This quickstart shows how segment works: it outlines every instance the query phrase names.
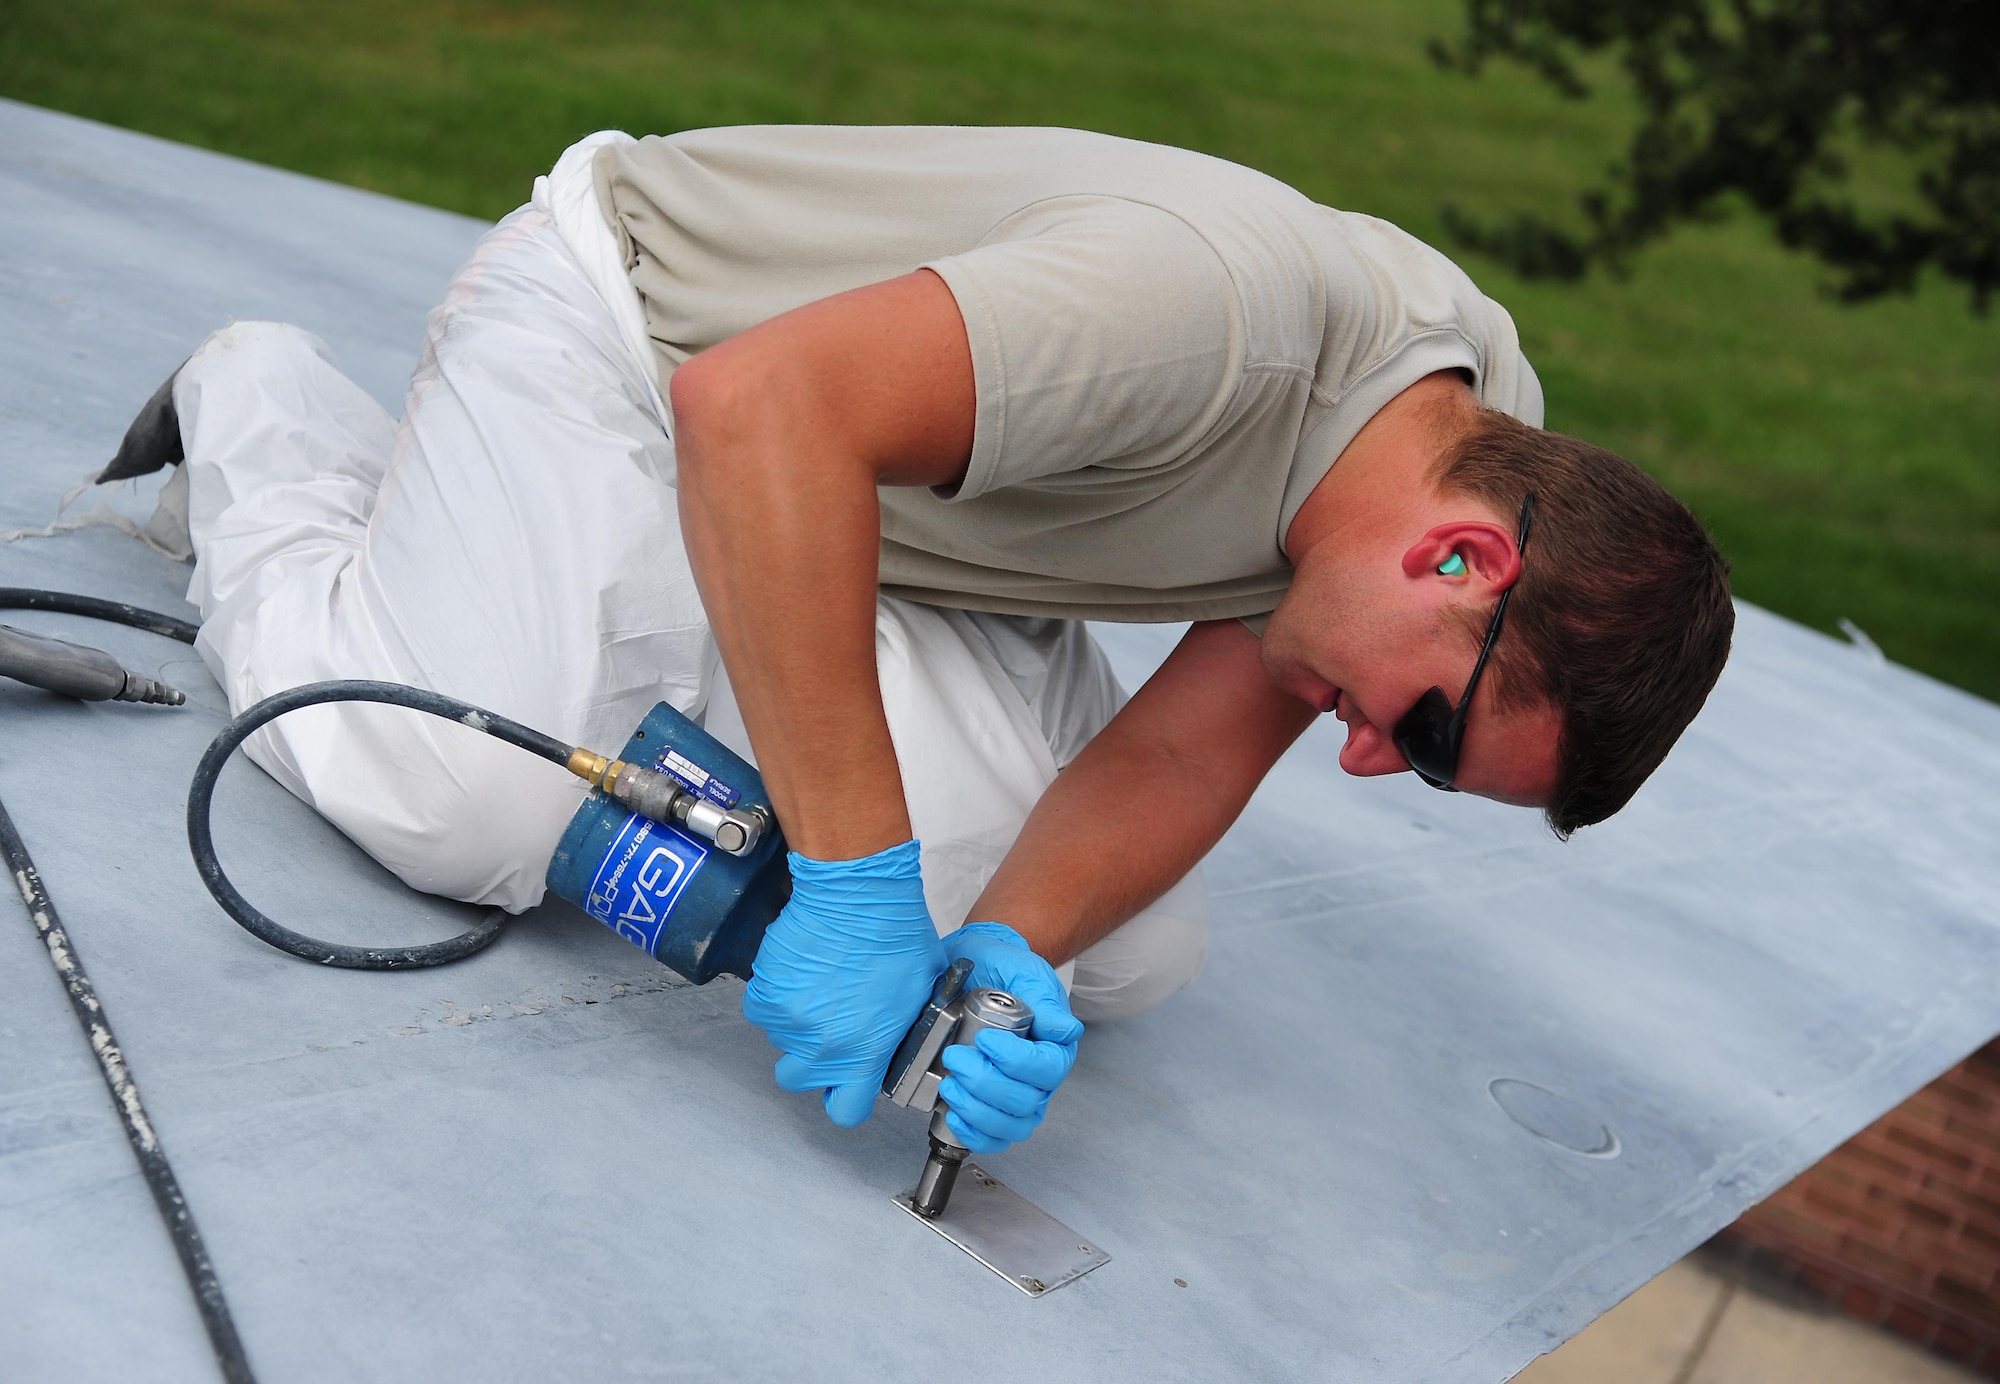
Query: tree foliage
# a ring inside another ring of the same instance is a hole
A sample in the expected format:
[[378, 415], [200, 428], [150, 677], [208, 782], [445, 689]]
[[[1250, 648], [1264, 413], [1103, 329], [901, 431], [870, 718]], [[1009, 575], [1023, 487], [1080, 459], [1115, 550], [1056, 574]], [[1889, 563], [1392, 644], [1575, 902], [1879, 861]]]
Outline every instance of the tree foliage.
[[[1432, 56], [1444, 66], [1475, 75], [1494, 56], [1518, 61], [1572, 99], [1591, 93], [1578, 63], [1587, 55], [1610, 54], [1632, 81], [1642, 116], [1624, 160], [1610, 170], [1609, 185], [1582, 193], [1580, 233], [1531, 214], [1495, 223], [1447, 206], [1447, 223], [1455, 236], [1535, 277], [1577, 278], [1600, 261], [1618, 267], [1629, 253], [1685, 220], [1712, 216], [1727, 194], [1738, 194], [1771, 219], [1780, 238], [1836, 269], [1838, 296], [1852, 302], [1910, 288], [1927, 265], [1967, 285], [1975, 311], [1985, 313], [2000, 275], [2000, 0], [1468, 0], [1468, 29], [1458, 44], [1432, 43]], [[1847, 154], [1871, 147], [1896, 151], [1916, 173], [1906, 207], [1868, 210], [1856, 205]]]

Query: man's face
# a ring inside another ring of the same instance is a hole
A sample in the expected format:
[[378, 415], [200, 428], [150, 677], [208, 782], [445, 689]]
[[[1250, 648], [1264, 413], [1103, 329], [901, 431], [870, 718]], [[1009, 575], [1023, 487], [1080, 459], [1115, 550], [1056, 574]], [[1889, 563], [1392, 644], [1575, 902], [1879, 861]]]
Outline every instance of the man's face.
[[[1262, 637], [1262, 662], [1275, 684], [1348, 727], [1340, 761], [1344, 771], [1361, 777], [1403, 772], [1410, 768], [1392, 741], [1394, 726], [1428, 688], [1438, 686], [1457, 704], [1471, 675], [1478, 651], [1451, 613], [1468, 595], [1465, 584], [1439, 577], [1427, 551], [1414, 557], [1405, 540], [1388, 537], [1373, 545], [1327, 544], [1308, 555]], [[1488, 666], [1468, 717], [1455, 786], [1468, 793], [1525, 806], [1544, 806], [1554, 791], [1561, 717], [1548, 705], [1498, 711], [1495, 668]]]

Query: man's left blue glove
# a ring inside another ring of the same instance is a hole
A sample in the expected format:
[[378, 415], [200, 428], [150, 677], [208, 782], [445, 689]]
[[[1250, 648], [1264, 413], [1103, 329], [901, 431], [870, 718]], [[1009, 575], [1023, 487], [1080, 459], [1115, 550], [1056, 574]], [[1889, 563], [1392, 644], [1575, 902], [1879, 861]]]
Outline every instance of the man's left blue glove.
[[1054, 969], [1011, 928], [994, 921], [967, 924], [944, 939], [944, 948], [951, 958], [967, 958], [975, 964], [968, 986], [1004, 989], [1028, 1005], [1035, 1015], [1029, 1038], [994, 1029], [979, 1033], [971, 1045], [954, 1044], [943, 1049], [942, 1063], [951, 1074], [940, 1084], [939, 1095], [948, 1107], [945, 1124], [973, 1152], [991, 1155], [1028, 1138], [1044, 1117], [1051, 1096], [1073, 1067], [1084, 1026], [1070, 1011], [1067, 994]]
[[868, 1119], [889, 1060], [948, 963], [923, 896], [918, 843], [913, 840], [856, 861], [815, 861], [792, 852], [793, 896], [763, 937], [743, 1003], [744, 1014], [784, 1053], [774, 1068], [778, 1086], [789, 1091], [823, 1090], [826, 1113], [837, 1125], [856, 1126]]

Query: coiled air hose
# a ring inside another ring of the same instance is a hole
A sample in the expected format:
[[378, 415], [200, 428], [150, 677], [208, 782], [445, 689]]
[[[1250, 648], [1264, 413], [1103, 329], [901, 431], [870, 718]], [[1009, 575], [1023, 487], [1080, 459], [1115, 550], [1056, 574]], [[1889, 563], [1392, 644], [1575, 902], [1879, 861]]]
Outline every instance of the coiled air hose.
[[248, 902], [224, 873], [214, 847], [210, 824], [211, 801], [221, 769], [242, 741], [271, 720], [300, 708], [334, 702], [371, 702], [406, 707], [467, 725], [567, 768], [573, 749], [528, 727], [453, 698], [401, 684], [361, 680], [309, 683], [266, 698], [230, 722], [208, 747], [194, 773], [187, 804], [188, 837], [196, 867], [207, 889], [237, 923], [264, 942], [300, 958], [339, 968], [380, 970], [420, 968], [452, 962], [481, 950], [499, 937], [507, 915], [496, 908], [466, 932], [444, 941], [421, 946], [386, 948], [361, 947], [322, 941], [283, 927]]
[[226, 761], [243, 741], [276, 717], [310, 706], [340, 702], [368, 702], [414, 709], [484, 733], [563, 767], [625, 807], [655, 821], [701, 834], [726, 853], [746, 854], [756, 846], [766, 822], [760, 814], [717, 810], [668, 774], [569, 745], [515, 721], [459, 699], [409, 685], [369, 680], [335, 680], [306, 684], [265, 698], [228, 723], [202, 756], [190, 786], [187, 815], [190, 848], [203, 882], [223, 909], [246, 930], [272, 946], [309, 961], [340, 968], [374, 970], [408, 969], [444, 964], [478, 952], [497, 938], [508, 915], [496, 908], [466, 932], [445, 941], [416, 947], [368, 948], [326, 942], [293, 931], [275, 922], [247, 901], [222, 871], [210, 831], [210, 808], [216, 782]]
[[[559, 765], [643, 817], [700, 834], [731, 854], [748, 854], [766, 825], [760, 816], [715, 809], [669, 775], [566, 744], [522, 724], [459, 699], [409, 685], [369, 680], [336, 680], [305, 684], [265, 698], [228, 723], [202, 756], [190, 786], [187, 815], [190, 849], [203, 884], [234, 921], [267, 944], [314, 963], [349, 969], [383, 970], [427, 967], [459, 960], [489, 946], [499, 935], [507, 916], [497, 908], [460, 936], [423, 946], [376, 948], [326, 942], [285, 928], [252, 905], [226, 876], [216, 854], [210, 824], [212, 799], [222, 767], [244, 740], [275, 718], [309, 706], [340, 702], [369, 702], [414, 709], [480, 731]], [[46, 610], [121, 623], [193, 644], [199, 627], [185, 621], [125, 604], [70, 593], [24, 588], [0, 588], [0, 609]], [[96, 651], [51, 640], [36, 640], [37, 671], [1, 668], [55, 690], [90, 697], [120, 696], [118, 678], [93, 669], [97, 691], [79, 691], [84, 681], [48, 664], [69, 655], [98, 660], [115, 670], [115, 661]], [[125, 681], [137, 680], [162, 695], [144, 698], [178, 705], [182, 694], [127, 673]]]

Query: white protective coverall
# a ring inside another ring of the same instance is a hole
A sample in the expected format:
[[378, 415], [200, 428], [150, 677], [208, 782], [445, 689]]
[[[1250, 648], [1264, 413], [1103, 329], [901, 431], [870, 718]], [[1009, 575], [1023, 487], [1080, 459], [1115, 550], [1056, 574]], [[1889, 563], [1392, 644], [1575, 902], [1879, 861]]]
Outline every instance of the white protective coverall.
[[[434, 313], [400, 424], [337, 370], [326, 344], [295, 326], [240, 321], [211, 336], [180, 371], [174, 388], [187, 458], [169, 493], [184, 503], [196, 567], [188, 596], [203, 614], [198, 649], [239, 712], [264, 696], [314, 679], [371, 678], [416, 684], [481, 705], [572, 743], [613, 751], [658, 700], [672, 704], [749, 759], [752, 753], [693, 582], [677, 519], [671, 427], [654, 381], [639, 307], [589, 184], [596, 135], [567, 153], [530, 203], [486, 234]], [[876, 621], [880, 683], [921, 854], [926, 896], [941, 933], [962, 924], [1044, 788], [1119, 708], [1125, 695], [1083, 624], [935, 608], [882, 596]], [[251, 737], [245, 752], [406, 882], [428, 892], [520, 912], [541, 901], [548, 858], [585, 789], [561, 768], [456, 724], [394, 708], [346, 703], [297, 711]], [[1079, 1018], [1101, 1020], [1146, 1010], [1193, 980], [1205, 958], [1209, 900], [1198, 869], [1145, 912], [1063, 968]]]

